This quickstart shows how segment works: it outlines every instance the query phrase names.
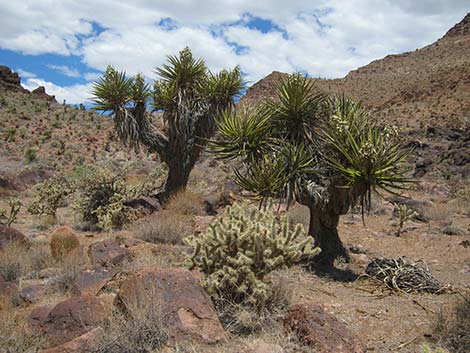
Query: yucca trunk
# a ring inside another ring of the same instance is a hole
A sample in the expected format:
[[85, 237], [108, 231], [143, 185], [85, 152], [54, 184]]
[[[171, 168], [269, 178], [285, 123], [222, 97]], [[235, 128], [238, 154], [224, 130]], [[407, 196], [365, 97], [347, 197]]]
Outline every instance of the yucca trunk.
[[339, 220], [339, 215], [334, 210], [328, 209], [322, 209], [314, 207], [310, 207], [310, 215], [309, 234], [315, 239], [315, 246], [317, 246], [321, 249], [321, 253], [315, 258], [315, 263], [323, 267], [332, 267], [336, 258], [341, 257], [347, 257], [346, 251], [339, 236], [337, 228]]
[[169, 198], [176, 193], [180, 192], [185, 190], [187, 185], [190, 173], [195, 163], [189, 163], [186, 161], [179, 159], [173, 159], [168, 162], [168, 167], [169, 167], [167, 180], [166, 180], [164, 192], [161, 196], [162, 200], [160, 201], [165, 201]]

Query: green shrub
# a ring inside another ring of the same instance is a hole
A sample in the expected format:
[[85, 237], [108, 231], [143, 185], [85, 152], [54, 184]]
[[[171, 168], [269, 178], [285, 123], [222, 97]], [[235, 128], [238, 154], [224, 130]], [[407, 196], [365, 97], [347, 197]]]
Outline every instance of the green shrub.
[[80, 213], [84, 221], [97, 225], [102, 230], [108, 231], [115, 227], [120, 227], [136, 219], [136, 213], [134, 209], [125, 205], [124, 202], [132, 196], [133, 192], [126, 182], [123, 173], [106, 170], [102, 169], [89, 173], [77, 183], [82, 194], [75, 206], [76, 211]]
[[35, 197], [28, 207], [28, 211], [32, 214], [37, 215], [46, 215], [55, 216], [57, 209], [63, 205], [66, 197], [73, 192], [73, 189], [64, 178], [49, 178], [39, 185]]
[[228, 299], [234, 302], [249, 302], [258, 304], [267, 300], [270, 296], [269, 287], [264, 278], [273, 271], [290, 266], [308, 257], [312, 257], [321, 251], [317, 248], [313, 248], [313, 239], [306, 236], [303, 226], [299, 224], [294, 229], [290, 228], [288, 217], [282, 216], [279, 220], [275, 217], [271, 204], [262, 210], [255, 209], [244, 203], [239, 203], [227, 208], [224, 215], [211, 224], [207, 232], [199, 236], [187, 238], [187, 242], [194, 250], [188, 261], [191, 268], [197, 267], [204, 273], [203, 284], [211, 295], [217, 298]]
[[37, 159], [37, 150], [33, 148], [27, 148], [24, 155], [25, 159], [29, 164]]
[[21, 208], [21, 201], [17, 199], [10, 199], [9, 202], [10, 210], [8, 214], [6, 210], [0, 208], [0, 225], [9, 226], [16, 221], [17, 216]]

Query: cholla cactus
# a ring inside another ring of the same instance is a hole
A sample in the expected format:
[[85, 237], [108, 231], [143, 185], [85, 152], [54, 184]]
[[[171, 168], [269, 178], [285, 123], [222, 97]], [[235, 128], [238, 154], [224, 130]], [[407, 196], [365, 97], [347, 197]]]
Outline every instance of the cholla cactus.
[[400, 236], [406, 223], [408, 222], [418, 215], [418, 213], [412, 209], [408, 208], [407, 205], [403, 204], [394, 204], [395, 208], [396, 209], [398, 213], [397, 230], [395, 234], [397, 237]]
[[66, 197], [73, 192], [73, 188], [63, 179], [57, 178], [50, 178], [41, 183], [38, 187], [36, 196], [28, 207], [28, 211], [32, 214], [39, 215], [48, 215], [55, 216], [57, 209], [63, 204]]
[[190, 268], [199, 268], [205, 275], [203, 283], [211, 295], [228, 299], [238, 302], [246, 299], [258, 303], [265, 301], [269, 297], [268, 285], [264, 280], [266, 275], [275, 270], [288, 267], [303, 259], [314, 256], [320, 252], [319, 248], [314, 248], [312, 239], [305, 234], [303, 227], [298, 223], [293, 230], [286, 215], [277, 220], [270, 205], [262, 210], [253, 209], [244, 203], [229, 206], [224, 215], [213, 223], [205, 234], [201, 236], [187, 238], [187, 243], [195, 249], [189, 259]]
[[22, 205], [20, 200], [16, 199], [10, 199], [9, 201], [10, 211], [7, 215], [7, 211], [1, 208], [0, 209], [0, 225], [7, 226], [9, 226], [16, 221], [16, 219]]

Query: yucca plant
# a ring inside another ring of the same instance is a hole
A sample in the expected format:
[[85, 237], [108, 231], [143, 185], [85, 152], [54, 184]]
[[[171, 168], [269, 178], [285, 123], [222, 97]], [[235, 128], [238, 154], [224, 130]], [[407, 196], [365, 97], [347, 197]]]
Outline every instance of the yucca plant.
[[[95, 110], [111, 112], [117, 134], [126, 146], [137, 149], [144, 145], [150, 153], [157, 153], [162, 161], [168, 166], [168, 175], [163, 193], [161, 197], [163, 201], [175, 193], [186, 188], [189, 175], [202, 150], [215, 131], [216, 124], [223, 112], [230, 111], [234, 105], [234, 99], [238, 94], [243, 85], [241, 73], [238, 67], [216, 73], [210, 72], [202, 59], [195, 59], [188, 47], [175, 56], [168, 56], [168, 62], [155, 71], [158, 77], [153, 86], [147, 83], [142, 75], [127, 77], [126, 72], [120, 72], [109, 66], [104, 74], [93, 86]], [[151, 111], [162, 111], [166, 131], [159, 131], [151, 124]]]
[[222, 158], [241, 159], [245, 168], [235, 170], [234, 180], [240, 185], [262, 201], [271, 197], [283, 199], [288, 205], [296, 201], [310, 208], [310, 219], [309, 234], [315, 238], [315, 244], [323, 250], [317, 261], [330, 267], [337, 256], [347, 256], [337, 231], [339, 216], [346, 213], [352, 205], [360, 203], [363, 210], [369, 210], [372, 192], [398, 192], [412, 181], [406, 177], [408, 169], [403, 166], [409, 152], [401, 147], [396, 131], [388, 127], [382, 128], [360, 104], [344, 97], [330, 97], [316, 90], [311, 80], [300, 74], [294, 74], [282, 79], [278, 86], [278, 98], [263, 102], [256, 108], [227, 115], [218, 122], [219, 138], [209, 144], [212, 150]]

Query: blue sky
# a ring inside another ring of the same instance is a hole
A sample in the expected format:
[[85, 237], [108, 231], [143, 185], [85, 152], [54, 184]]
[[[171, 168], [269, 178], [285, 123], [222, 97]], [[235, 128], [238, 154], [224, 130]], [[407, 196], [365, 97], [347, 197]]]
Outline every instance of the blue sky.
[[24, 0], [20, 2], [0, 0], [0, 64], [7, 65], [20, 74], [24, 86], [29, 89], [42, 85], [60, 101], [75, 104], [89, 100], [91, 84], [109, 63], [130, 73], [142, 72], [150, 80], [156, 78], [152, 70], [164, 62], [167, 54], [177, 54], [184, 46], [189, 46], [197, 56], [203, 57], [212, 71], [240, 65], [247, 81], [253, 83], [275, 70], [287, 72], [302, 71], [313, 77], [342, 77], [351, 70], [391, 53], [398, 53], [416, 49], [436, 40], [469, 11], [468, 0], [326, 0], [292, 1], [203, 0], [199, 1], [181, 0], [168, 1], [152, 0], [125, 1], [121, 0]]

